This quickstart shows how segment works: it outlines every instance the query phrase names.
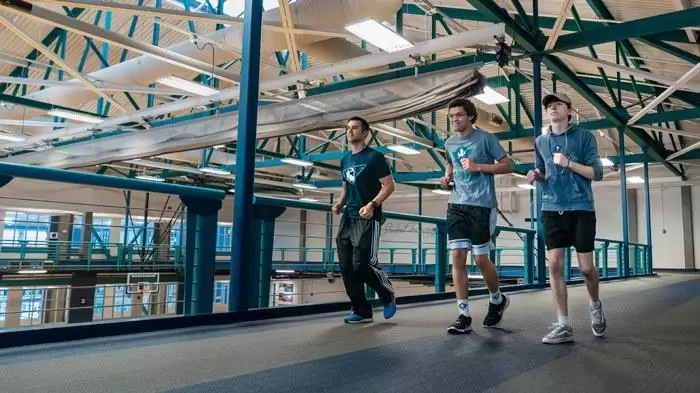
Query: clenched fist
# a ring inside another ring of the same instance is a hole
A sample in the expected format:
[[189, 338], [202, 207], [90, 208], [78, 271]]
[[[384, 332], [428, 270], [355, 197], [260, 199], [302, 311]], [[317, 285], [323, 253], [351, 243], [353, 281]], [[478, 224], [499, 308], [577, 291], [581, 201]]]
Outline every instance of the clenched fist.
[[463, 158], [461, 161], [462, 166], [465, 171], [470, 172], [477, 172], [479, 171], [478, 167], [478, 163], [477, 163], [473, 160], [469, 158]]

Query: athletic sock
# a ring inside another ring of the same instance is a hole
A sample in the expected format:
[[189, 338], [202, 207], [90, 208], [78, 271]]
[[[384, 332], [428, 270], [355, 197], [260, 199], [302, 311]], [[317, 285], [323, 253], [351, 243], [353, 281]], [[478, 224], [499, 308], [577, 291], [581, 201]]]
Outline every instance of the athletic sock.
[[490, 303], [497, 305], [499, 305], [503, 300], [502, 294], [501, 293], [499, 289], [497, 292], [491, 292], [490, 295]]
[[457, 300], [458, 307], [460, 314], [468, 317], [470, 316], [469, 311], [469, 305], [468, 300]]
[[558, 324], [561, 326], [568, 326], [569, 324], [568, 316], [558, 316]]
[[598, 301], [590, 301], [590, 305], [595, 309], [599, 309], [601, 307], [601, 303], [600, 300], [596, 300]]

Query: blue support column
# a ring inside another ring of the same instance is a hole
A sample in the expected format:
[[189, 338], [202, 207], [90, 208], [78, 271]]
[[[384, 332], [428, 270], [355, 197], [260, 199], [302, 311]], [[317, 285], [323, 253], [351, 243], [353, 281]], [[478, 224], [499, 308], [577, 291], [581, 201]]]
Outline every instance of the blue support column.
[[[417, 256], [418, 260], [417, 265], [418, 269], [423, 269], [424, 262], [423, 257], [422, 231], [423, 227], [419, 221], [418, 226], [417, 251]], [[419, 187], [418, 192], [418, 215], [421, 216], [423, 215], [423, 189]], [[421, 272], [423, 270], [418, 270]]]
[[[544, 233], [542, 223], [540, 219], [542, 208], [542, 187], [538, 185], [537, 190], [536, 208], [537, 216], [537, 243], [536, 247], [537, 253], [537, 282], [540, 287], [545, 287], [547, 274], [546, 269], [546, 250], [544, 242]], [[534, 136], [535, 138], [541, 134], [542, 130], [542, 109], [541, 104], [542, 100], [541, 77], [541, 57], [536, 55], [532, 57], [533, 66], [534, 102]]]
[[250, 267], [254, 257], [252, 249], [247, 246], [253, 242], [251, 230], [253, 223], [253, 211], [252, 207], [254, 179], [257, 119], [261, 39], [261, 31], [263, 7], [262, 0], [245, 0], [242, 52], [239, 115], [236, 158], [236, 172], [232, 255], [230, 270], [229, 311], [238, 311], [246, 309], [248, 305]]
[[619, 157], [620, 185], [621, 200], [622, 220], [622, 229], [621, 262], [621, 271], [618, 273], [622, 276], [629, 276], [629, 231], [627, 194], [626, 177], [625, 152], [625, 137], [623, 128], [619, 128]]
[[213, 313], [215, 264], [216, 258], [217, 217], [222, 205], [222, 200], [181, 197], [182, 202], [187, 207], [186, 220], [185, 257], [185, 296], [184, 313], [187, 315]]
[[649, 274], [653, 273], [652, 241], [651, 216], [651, 208], [650, 195], [649, 178], [648, 155], [646, 148], [643, 153], [644, 161], [643, 174], [644, 178], [645, 200], [646, 224], [646, 241], [647, 245], [646, 256], [646, 273]]
[[434, 281], [435, 293], [441, 293], [445, 292], [445, 285], [448, 262], [447, 239], [447, 227], [443, 224], [437, 224], [435, 230], [435, 247], [436, 253], [435, 258]]
[[273, 246], [274, 238], [275, 222], [278, 217], [283, 214], [286, 208], [278, 206], [255, 205], [252, 209], [254, 218], [253, 225], [249, 230], [253, 235], [253, 242], [246, 247], [252, 249], [253, 255], [250, 265], [250, 276], [248, 280], [252, 285], [249, 285], [248, 302], [248, 308], [265, 308], [269, 306], [270, 294], [270, 281], [272, 266]]

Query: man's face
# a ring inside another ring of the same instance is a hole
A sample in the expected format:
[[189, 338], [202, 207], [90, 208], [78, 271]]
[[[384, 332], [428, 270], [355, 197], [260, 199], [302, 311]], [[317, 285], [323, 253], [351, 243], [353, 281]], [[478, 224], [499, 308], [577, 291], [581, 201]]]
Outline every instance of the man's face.
[[368, 131], [363, 131], [361, 122], [357, 120], [352, 120], [348, 122], [346, 131], [347, 137], [349, 143], [353, 143], [360, 142], [366, 139]]
[[546, 107], [546, 111], [548, 116], [552, 122], [557, 122], [565, 120], [568, 120], [568, 116], [570, 115], [571, 111], [566, 103], [560, 101], [556, 101], [551, 103]]
[[471, 120], [464, 109], [465, 108], [459, 107], [455, 107], [453, 108], [449, 108], [448, 112], [448, 116], [450, 123], [451, 129], [455, 132], [462, 132], [466, 130], [471, 124]]

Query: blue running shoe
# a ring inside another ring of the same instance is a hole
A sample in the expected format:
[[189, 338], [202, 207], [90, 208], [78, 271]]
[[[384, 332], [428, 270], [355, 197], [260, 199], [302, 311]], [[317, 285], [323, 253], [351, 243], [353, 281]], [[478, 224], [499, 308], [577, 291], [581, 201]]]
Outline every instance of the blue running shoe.
[[384, 306], [384, 319], [388, 319], [392, 318], [395, 314], [397, 310], [396, 302], [392, 300], [392, 302]]
[[369, 323], [373, 322], [373, 318], [371, 317], [366, 318], [354, 313], [351, 313], [351, 314], [345, 317], [344, 321], [348, 324]]

